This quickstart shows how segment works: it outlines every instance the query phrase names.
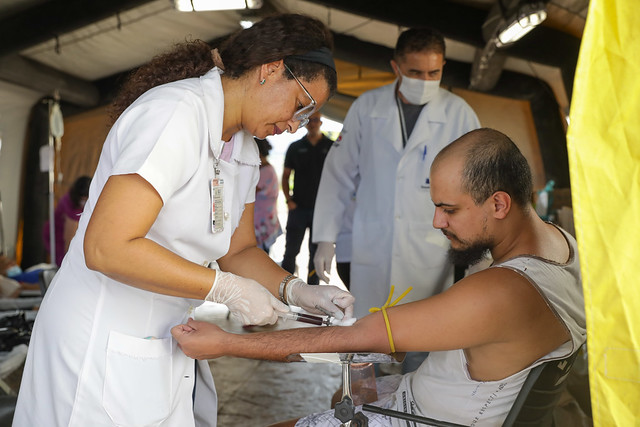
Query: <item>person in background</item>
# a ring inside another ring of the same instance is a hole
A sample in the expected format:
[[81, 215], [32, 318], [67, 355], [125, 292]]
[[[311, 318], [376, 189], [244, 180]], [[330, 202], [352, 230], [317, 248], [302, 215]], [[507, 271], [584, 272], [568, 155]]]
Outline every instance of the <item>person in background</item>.
[[32, 266], [25, 271], [19, 266], [15, 259], [8, 257], [4, 255], [0, 255], [0, 297], [5, 298], [14, 298], [19, 296], [25, 290], [29, 291], [40, 290], [40, 273], [45, 266], [48, 268], [53, 266], [45, 264], [40, 264]]
[[[310, 229], [309, 248], [308, 275], [307, 282], [311, 284], [319, 284], [318, 276], [315, 271], [313, 260], [317, 245], [312, 242], [311, 237], [315, 202], [324, 162], [330, 147], [333, 142], [320, 131], [321, 123], [321, 113], [317, 112], [310, 117], [307, 127], [307, 134], [299, 140], [292, 143], [286, 152], [282, 179], [282, 189], [289, 209], [286, 228], [286, 239], [285, 250], [281, 267], [293, 274], [296, 270], [296, 257], [299, 252], [306, 230]], [[292, 192], [289, 183], [292, 171], [294, 175]]]
[[[79, 219], [84, 207], [89, 194], [89, 188], [91, 181], [90, 176], [81, 176], [76, 179], [67, 193], [60, 198], [54, 212], [55, 252], [55, 260], [50, 260], [58, 266], [62, 266], [62, 261], [69, 248], [70, 243], [77, 230]], [[47, 253], [50, 253], [50, 223], [48, 220], [43, 227], [43, 237]]]
[[[531, 369], [547, 361], [566, 358], [582, 347], [586, 337], [585, 310], [576, 240], [564, 230], [539, 218], [531, 205], [532, 181], [529, 165], [517, 146], [505, 135], [493, 129], [479, 129], [466, 134], [441, 151], [432, 163], [430, 196], [435, 209], [433, 224], [450, 242], [449, 255], [453, 260], [470, 263], [480, 260], [488, 250], [495, 262], [490, 267], [462, 279], [440, 294], [418, 301], [390, 307], [360, 319], [352, 326], [303, 328], [243, 335], [228, 333], [209, 323], [193, 321], [174, 327], [172, 333], [185, 353], [194, 358], [212, 358], [224, 355], [248, 358], [288, 361], [290, 355], [315, 352], [378, 353], [413, 351], [431, 351], [415, 373], [377, 378], [378, 396], [376, 406], [462, 425], [501, 426]], [[340, 426], [332, 410], [277, 426]], [[409, 422], [366, 411], [370, 427], [406, 426]]]
[[279, 191], [278, 177], [274, 167], [269, 162], [267, 157], [272, 147], [270, 143], [265, 139], [254, 138], [258, 147], [261, 162], [260, 167], [260, 177], [256, 189], [256, 199], [254, 209], [254, 223], [257, 245], [261, 248], [268, 254], [272, 245], [282, 233], [282, 229], [278, 218], [277, 207], [277, 199]]
[[336, 72], [331, 53], [332, 37], [327, 27], [315, 18], [296, 14], [281, 14], [268, 17], [248, 28], [234, 33], [214, 49], [201, 40], [182, 43], [137, 69], [124, 85], [114, 102], [115, 122], [106, 138], [76, 235], [63, 262], [50, 285], [35, 322], [14, 417], [16, 426], [111, 426], [115, 425], [216, 426], [217, 399], [211, 371], [207, 363], [196, 363], [175, 347], [169, 331], [174, 324], [183, 323], [203, 300], [227, 305], [232, 319], [247, 325], [275, 324], [279, 314], [289, 312], [288, 303], [317, 314], [330, 313], [339, 319], [351, 317], [353, 296], [333, 286], [311, 286], [280, 268], [256, 243], [253, 218], [260, 159], [254, 138], [295, 131], [336, 91]]
[[[350, 289], [356, 298], [354, 309], [356, 317], [365, 316], [371, 307], [382, 305], [388, 297], [392, 284], [399, 295], [410, 287], [414, 288], [401, 302], [416, 301], [441, 292], [453, 282], [453, 267], [446, 257], [446, 242], [429, 221], [435, 209], [428, 202], [430, 166], [437, 153], [454, 139], [479, 126], [476, 114], [464, 100], [440, 86], [445, 64], [445, 41], [441, 33], [429, 28], [415, 28], [404, 31], [398, 38], [391, 66], [398, 79], [393, 83], [364, 93], [350, 106], [340, 136], [332, 146], [323, 170], [315, 206], [312, 241], [318, 245], [314, 261], [319, 278], [328, 282], [325, 273], [330, 270], [338, 234], [342, 229], [355, 192], [352, 234], [352, 252], [350, 268]], [[409, 354], [403, 366], [405, 373], [415, 370], [425, 355]]]
[[15, 298], [19, 296], [22, 291], [26, 288], [24, 284], [16, 279], [18, 277], [23, 274], [22, 270], [13, 259], [0, 254], [0, 298]]

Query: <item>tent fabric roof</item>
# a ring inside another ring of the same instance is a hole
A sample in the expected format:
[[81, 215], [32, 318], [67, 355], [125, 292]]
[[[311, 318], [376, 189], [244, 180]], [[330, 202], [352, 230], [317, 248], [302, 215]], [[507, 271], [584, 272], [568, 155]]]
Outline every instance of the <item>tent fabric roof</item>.
[[[238, 30], [240, 18], [256, 18], [275, 12], [299, 12], [316, 16], [333, 30], [336, 41], [335, 55], [340, 64], [339, 92], [323, 110], [332, 118], [341, 119], [354, 97], [371, 86], [388, 82], [390, 69], [388, 59], [400, 31], [409, 26], [431, 25], [443, 32], [447, 42], [447, 76], [455, 75], [456, 87], [467, 87], [471, 76], [471, 65], [486, 43], [482, 36], [483, 28], [495, 14], [498, 3], [513, 9], [521, 0], [438, 0], [426, 1], [404, 0], [264, 0], [264, 7], [257, 11], [236, 11], [183, 13], [175, 10], [169, 0], [7, 0], [0, 1], [0, 131], [3, 143], [0, 153], [0, 192], [9, 221], [5, 221], [5, 229], [11, 231], [7, 241], [15, 241], [14, 231], [20, 197], [19, 181], [29, 109], [42, 97], [58, 93], [63, 100], [82, 109], [92, 108], [105, 102], [105, 94], [116, 85], [118, 75], [139, 66], [174, 43], [190, 38], [199, 38], [209, 41]], [[502, 71], [514, 71], [543, 81], [550, 86], [562, 112], [568, 110], [580, 39], [586, 16], [588, 0], [552, 0], [547, 3], [548, 20], [513, 46], [500, 52], [504, 60], [489, 64], [498, 77]], [[502, 97], [523, 90], [517, 85], [502, 79], [497, 82]]]

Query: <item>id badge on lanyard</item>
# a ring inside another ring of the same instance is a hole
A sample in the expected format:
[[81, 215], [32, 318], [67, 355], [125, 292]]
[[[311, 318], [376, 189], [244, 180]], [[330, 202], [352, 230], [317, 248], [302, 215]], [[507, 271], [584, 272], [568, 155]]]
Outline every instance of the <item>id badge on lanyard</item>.
[[212, 208], [212, 233], [218, 233], [224, 231], [224, 209], [223, 205], [224, 199], [224, 180], [218, 176], [220, 172], [218, 166], [219, 160], [216, 159], [214, 166], [215, 177], [211, 180], [210, 185]]

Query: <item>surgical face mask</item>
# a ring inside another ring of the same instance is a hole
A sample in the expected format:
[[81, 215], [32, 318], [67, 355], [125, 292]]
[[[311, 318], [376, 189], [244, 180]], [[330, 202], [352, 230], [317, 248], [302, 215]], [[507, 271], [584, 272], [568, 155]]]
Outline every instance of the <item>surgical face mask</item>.
[[6, 270], [6, 273], [7, 277], [14, 277], [21, 274], [22, 273], [22, 269], [17, 265], [13, 265]]
[[402, 75], [402, 80], [400, 84], [399, 90], [406, 100], [410, 103], [416, 105], [424, 105], [433, 99], [437, 94], [440, 84], [440, 80], [425, 80], [412, 78]]

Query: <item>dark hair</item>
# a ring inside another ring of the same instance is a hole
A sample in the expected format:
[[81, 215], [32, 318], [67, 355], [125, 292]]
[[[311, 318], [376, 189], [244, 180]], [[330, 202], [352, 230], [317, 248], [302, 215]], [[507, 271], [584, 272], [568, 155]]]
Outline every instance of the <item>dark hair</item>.
[[90, 176], [81, 176], [75, 180], [71, 187], [69, 191], [69, 195], [72, 203], [75, 207], [80, 207], [80, 203], [82, 198], [88, 197], [91, 180]]
[[[310, 81], [322, 76], [327, 82], [332, 95], [335, 91], [337, 84], [337, 78], [334, 70], [324, 64], [287, 57], [294, 55], [300, 55], [310, 51], [324, 48], [333, 49], [333, 38], [331, 32], [321, 21], [309, 16], [297, 14], [281, 14], [266, 18], [249, 28], [235, 33], [222, 43], [219, 49], [221, 57], [224, 63], [225, 74], [233, 78], [238, 78], [248, 71], [263, 64], [282, 59], [297, 77]], [[293, 78], [290, 74], [285, 73], [289, 79]]]
[[265, 139], [261, 139], [254, 137], [254, 139], [256, 143], [259, 150], [260, 155], [266, 157], [269, 153], [272, 148], [272, 146], [269, 142], [269, 141]]
[[526, 159], [512, 140], [504, 134], [496, 130], [488, 128], [480, 128], [467, 133], [440, 151], [433, 163], [460, 149], [464, 156], [464, 163], [461, 182], [462, 190], [468, 193], [477, 205], [481, 204], [497, 191], [503, 191], [510, 195], [513, 201], [524, 209], [528, 209], [532, 198], [532, 177], [530, 168]]
[[167, 83], [183, 79], [204, 75], [214, 67], [210, 46], [202, 40], [194, 40], [175, 45], [173, 50], [154, 57], [151, 61], [132, 72], [120, 89], [110, 108], [110, 114], [112, 121], [116, 120], [122, 112], [140, 96], [149, 89]]
[[[265, 18], [247, 29], [241, 30], [224, 39], [218, 48], [221, 59], [224, 64], [225, 76], [232, 78], [239, 78], [252, 69], [263, 64], [283, 59], [296, 77], [311, 81], [321, 77], [328, 83], [330, 96], [335, 93], [337, 86], [336, 72], [328, 66], [315, 62], [286, 58], [291, 55], [297, 55], [323, 47], [333, 49], [333, 35], [322, 22], [309, 16], [297, 14], [281, 14]], [[202, 76], [214, 67], [210, 46], [202, 40], [194, 40], [176, 45], [172, 51], [157, 56], [133, 72], [123, 86], [112, 104], [110, 114], [113, 121], [136, 99], [149, 89], [167, 83], [188, 78]], [[289, 73], [285, 73], [288, 79], [293, 78]]]
[[412, 28], [404, 31], [399, 37], [397, 41], [394, 53], [394, 60], [402, 59], [406, 54], [414, 52], [431, 51], [442, 54], [444, 58], [446, 52], [444, 36], [437, 30], [425, 27], [423, 28]]

